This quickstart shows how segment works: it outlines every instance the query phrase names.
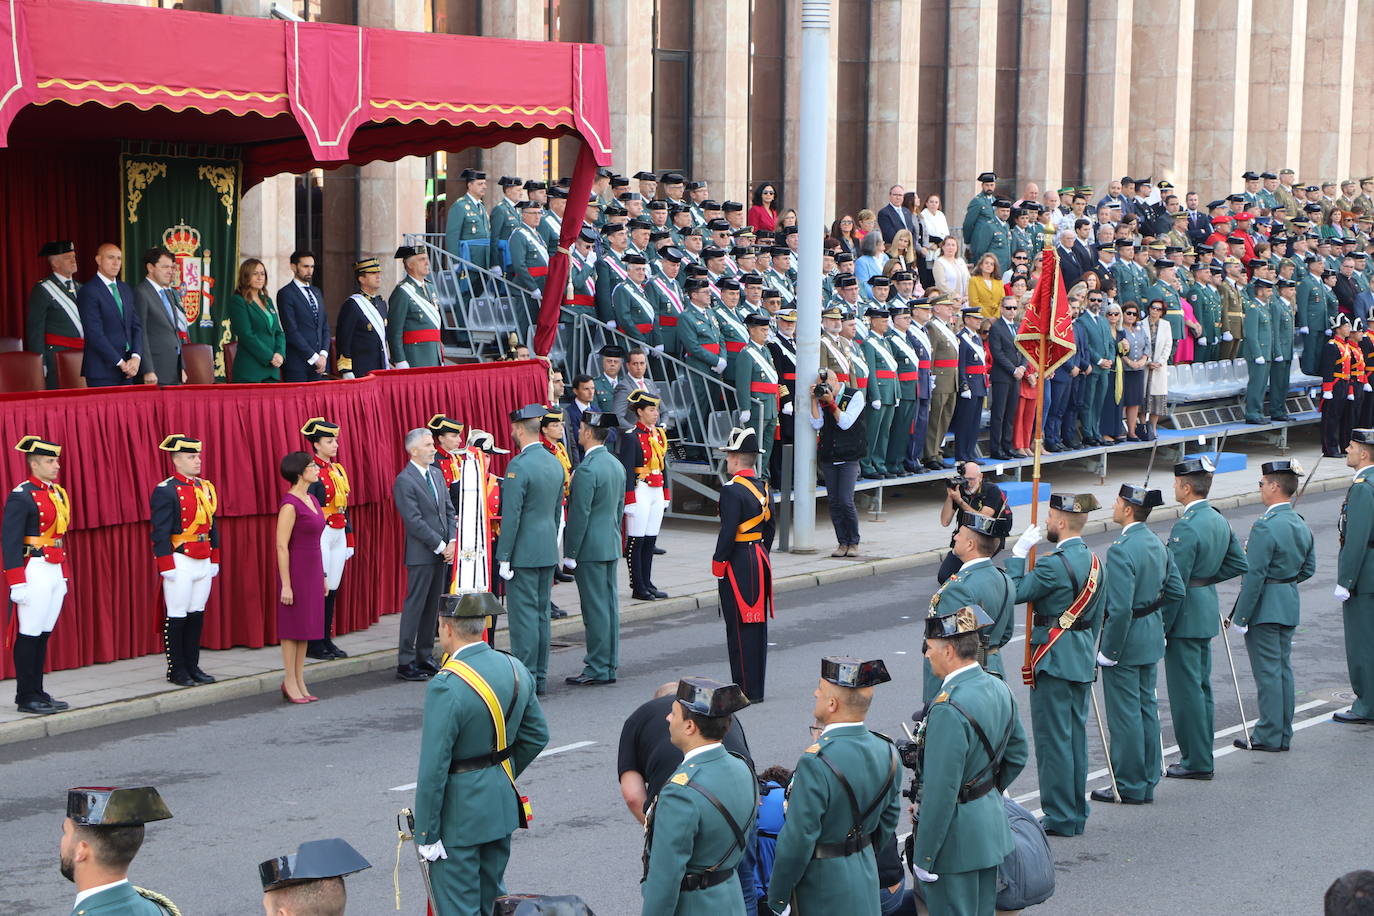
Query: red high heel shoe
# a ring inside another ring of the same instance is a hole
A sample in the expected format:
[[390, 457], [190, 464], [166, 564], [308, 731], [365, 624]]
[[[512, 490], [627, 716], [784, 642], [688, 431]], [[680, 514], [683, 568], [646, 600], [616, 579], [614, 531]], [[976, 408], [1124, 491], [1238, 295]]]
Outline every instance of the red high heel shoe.
[[305, 698], [298, 698], [290, 696], [285, 687], [284, 681], [281, 686], [281, 690], [284, 701], [295, 704], [305, 704], [311, 702], [311, 699]]
[[304, 699], [308, 702], [316, 702], [320, 699], [316, 696], [307, 694]]

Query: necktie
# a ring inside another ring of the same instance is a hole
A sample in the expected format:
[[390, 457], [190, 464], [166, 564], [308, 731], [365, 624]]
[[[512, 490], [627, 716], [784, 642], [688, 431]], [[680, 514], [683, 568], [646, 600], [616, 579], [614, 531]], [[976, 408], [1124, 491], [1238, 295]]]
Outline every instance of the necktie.
[[319, 311], [318, 304], [312, 289], [308, 286], [304, 288], [307, 299], [312, 309], [312, 315], [317, 318], [318, 318]]
[[124, 314], [124, 308], [118, 287], [117, 282], [112, 282], [108, 284], [110, 290], [122, 317]]
[[162, 289], [161, 294], [168, 316], [174, 330], [177, 330], [178, 323], [176, 319], [175, 308], [169, 289]]
[[421, 471], [422, 474], [431, 491], [434, 500], [437, 508], [439, 505], [439, 497], [437, 489], [431, 476], [427, 469]]
[[69, 294], [75, 296], [76, 292], [73, 281], [69, 279], [65, 281], [64, 287]]

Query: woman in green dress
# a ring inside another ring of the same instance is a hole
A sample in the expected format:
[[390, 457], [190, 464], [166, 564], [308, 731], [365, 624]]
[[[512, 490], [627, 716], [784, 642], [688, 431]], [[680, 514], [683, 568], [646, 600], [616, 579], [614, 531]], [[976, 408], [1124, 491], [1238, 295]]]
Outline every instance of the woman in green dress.
[[280, 382], [286, 342], [284, 332], [277, 309], [266, 291], [267, 275], [264, 262], [250, 257], [241, 263], [234, 294], [229, 298], [228, 307], [232, 334], [239, 344], [233, 365], [231, 382], [239, 383]]

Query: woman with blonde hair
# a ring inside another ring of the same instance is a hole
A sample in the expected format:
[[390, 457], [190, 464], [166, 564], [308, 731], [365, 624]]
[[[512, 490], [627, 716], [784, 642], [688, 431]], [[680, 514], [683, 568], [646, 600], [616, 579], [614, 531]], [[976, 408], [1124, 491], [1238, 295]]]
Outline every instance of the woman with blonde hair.
[[957, 238], [947, 236], [941, 241], [940, 254], [933, 266], [933, 277], [937, 289], [961, 302], [967, 298], [970, 278], [968, 267], [961, 255], [961, 245]]
[[859, 211], [856, 218], [856, 235], [858, 239], [861, 239], [871, 232], [875, 231], [877, 226], [877, 217], [875, 212], [866, 208]]
[[904, 228], [896, 232], [887, 247], [887, 255], [889, 259], [898, 261], [904, 269], [915, 270], [918, 264], [918, 255], [911, 232]]

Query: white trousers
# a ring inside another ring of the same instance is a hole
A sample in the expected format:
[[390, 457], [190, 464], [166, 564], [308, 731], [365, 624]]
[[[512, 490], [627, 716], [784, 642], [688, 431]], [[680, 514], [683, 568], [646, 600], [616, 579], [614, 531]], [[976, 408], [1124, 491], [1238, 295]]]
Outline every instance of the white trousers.
[[30, 557], [25, 566], [27, 597], [24, 603], [15, 605], [18, 615], [18, 630], [21, 635], [33, 637], [52, 631], [59, 616], [68, 587], [61, 564], [49, 563], [41, 557]]
[[663, 488], [650, 486], [643, 482], [637, 482], [635, 489], [635, 502], [625, 505], [625, 532], [628, 537], [658, 536], [666, 507]]
[[176, 574], [174, 578], [162, 578], [167, 617], [172, 618], [184, 618], [189, 613], [204, 612], [212, 586], [211, 559], [192, 559], [176, 551], [172, 555]]
[[321, 550], [327, 591], [336, 590], [340, 584], [346, 560], [347, 534], [343, 528], [333, 528], [326, 526], [321, 533]]

